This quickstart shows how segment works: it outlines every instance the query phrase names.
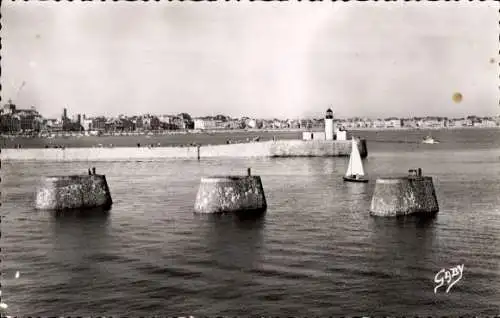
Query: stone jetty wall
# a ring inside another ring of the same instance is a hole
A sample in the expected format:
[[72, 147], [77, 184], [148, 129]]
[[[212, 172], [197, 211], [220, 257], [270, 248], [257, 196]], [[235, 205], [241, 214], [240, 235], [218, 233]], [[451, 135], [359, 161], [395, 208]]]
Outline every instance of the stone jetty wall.
[[0, 159], [7, 161], [116, 161], [133, 159], [136, 160], [162, 158], [197, 159], [197, 147], [160, 147], [154, 148], [140, 147], [117, 147], [115, 148], [67, 148], [63, 149], [59, 148], [21, 149], [1, 149]]
[[58, 211], [72, 209], [84, 209], [101, 207], [108, 208], [112, 206], [112, 199], [106, 179], [104, 175], [75, 175], [71, 176], [52, 176], [42, 178], [40, 184], [37, 189], [35, 205], [37, 209], [46, 210], [54, 210]]
[[[127, 147], [105, 148], [70, 148], [60, 149], [52, 148], [30, 149], [1, 149], [0, 160], [11, 161], [103, 161], [173, 159], [198, 159], [220, 157], [285, 157], [308, 156], [349, 156], [351, 149], [351, 141], [329, 141], [315, 140], [311, 141], [293, 140], [280, 140], [278, 141], [254, 142], [250, 143], [215, 145], [209, 145], [198, 147]], [[367, 156], [366, 142], [361, 141], [358, 145], [362, 157]]]
[[207, 158], [228, 157], [226, 158], [235, 157], [266, 157], [270, 156], [270, 145], [274, 142], [270, 141], [264, 142], [239, 143], [235, 144], [209, 145], [200, 147], [200, 159]]
[[214, 177], [205, 177], [201, 179], [199, 188], [196, 199], [194, 208], [196, 213], [224, 213], [252, 211], [259, 212], [264, 211], [267, 207], [266, 200], [260, 176], [219, 176]]
[[[349, 156], [351, 151], [352, 143], [350, 140], [342, 141], [310, 140], [312, 141], [290, 140], [285, 141], [279, 141], [275, 142], [270, 145], [270, 157], [326, 157]], [[366, 157], [367, 155], [366, 142], [363, 141], [358, 143], [358, 148], [362, 157]]]
[[439, 208], [432, 177], [423, 177], [380, 178], [376, 182], [371, 204], [370, 210], [373, 215], [384, 216], [394, 216], [414, 214], [430, 214], [438, 212]]

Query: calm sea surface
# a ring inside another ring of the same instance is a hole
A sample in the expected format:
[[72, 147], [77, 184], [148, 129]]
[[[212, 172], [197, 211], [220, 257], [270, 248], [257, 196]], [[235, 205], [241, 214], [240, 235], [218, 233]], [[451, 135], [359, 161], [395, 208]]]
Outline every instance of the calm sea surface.
[[[343, 183], [342, 177], [347, 165], [347, 158], [303, 158], [183, 161], [71, 163], [2, 163], [2, 218], [1, 229], [2, 265], [2, 301], [8, 305], [6, 313], [13, 316], [84, 315], [148, 316], [157, 315], [276, 315], [282, 316], [341, 315], [492, 315], [500, 313], [500, 130], [433, 131], [442, 144], [424, 145], [416, 143], [426, 132], [359, 132], [368, 139], [369, 156], [365, 161], [365, 168], [373, 180], [378, 176], [404, 175], [411, 168], [422, 168], [424, 174], [433, 176], [441, 212], [431, 220], [383, 218], [371, 217], [368, 212], [374, 183], [362, 184]], [[71, 215], [57, 216], [33, 210], [34, 192], [40, 175], [84, 173], [92, 166], [106, 175], [115, 202], [109, 214]], [[262, 179], [269, 207], [265, 216], [255, 220], [240, 220], [230, 217], [205, 217], [192, 214], [200, 177], [215, 174], [245, 174], [247, 166]], [[462, 264], [464, 268], [463, 278], [446, 293], [443, 287], [435, 294], [434, 277], [439, 270]]]

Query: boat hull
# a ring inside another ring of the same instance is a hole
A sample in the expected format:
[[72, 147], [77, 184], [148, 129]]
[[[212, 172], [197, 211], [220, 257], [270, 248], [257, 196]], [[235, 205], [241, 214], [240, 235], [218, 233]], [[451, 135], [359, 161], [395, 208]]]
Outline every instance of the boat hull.
[[437, 140], [429, 136], [426, 136], [422, 141], [423, 144], [438, 144], [439, 142], [439, 140]]
[[343, 179], [346, 182], [355, 182], [362, 183], [366, 183], [370, 180], [366, 179], [362, 178], [363, 179], [359, 179], [352, 177], [344, 176]]

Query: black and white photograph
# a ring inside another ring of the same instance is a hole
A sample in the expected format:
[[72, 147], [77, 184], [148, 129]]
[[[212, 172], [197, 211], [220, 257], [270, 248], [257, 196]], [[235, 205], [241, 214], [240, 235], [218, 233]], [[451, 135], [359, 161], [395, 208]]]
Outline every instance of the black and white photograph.
[[498, 317], [500, 308], [500, 1], [176, 0], [142, 1], [2, 1], [0, 5], [1, 66], [0, 117], [1, 261], [0, 316], [9, 317]]

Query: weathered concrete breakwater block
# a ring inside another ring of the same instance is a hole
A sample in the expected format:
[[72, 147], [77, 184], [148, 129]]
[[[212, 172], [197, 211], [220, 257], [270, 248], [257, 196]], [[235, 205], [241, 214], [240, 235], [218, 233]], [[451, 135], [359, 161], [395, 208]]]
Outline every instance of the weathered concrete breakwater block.
[[267, 204], [260, 176], [252, 176], [220, 176], [206, 177], [202, 178], [200, 184], [195, 203], [195, 212], [200, 213], [239, 213], [237, 212], [262, 213], [267, 209]]
[[370, 209], [371, 214], [379, 216], [397, 216], [415, 214], [423, 214], [430, 215], [438, 212], [439, 208], [432, 177], [418, 175], [413, 176], [394, 178], [378, 178], [376, 182]]
[[85, 209], [101, 207], [108, 210], [112, 204], [112, 199], [106, 179], [104, 175], [91, 174], [93, 175], [52, 176], [42, 178], [40, 186], [37, 188], [35, 208], [42, 210], [54, 210], [59, 211], [73, 209]]

